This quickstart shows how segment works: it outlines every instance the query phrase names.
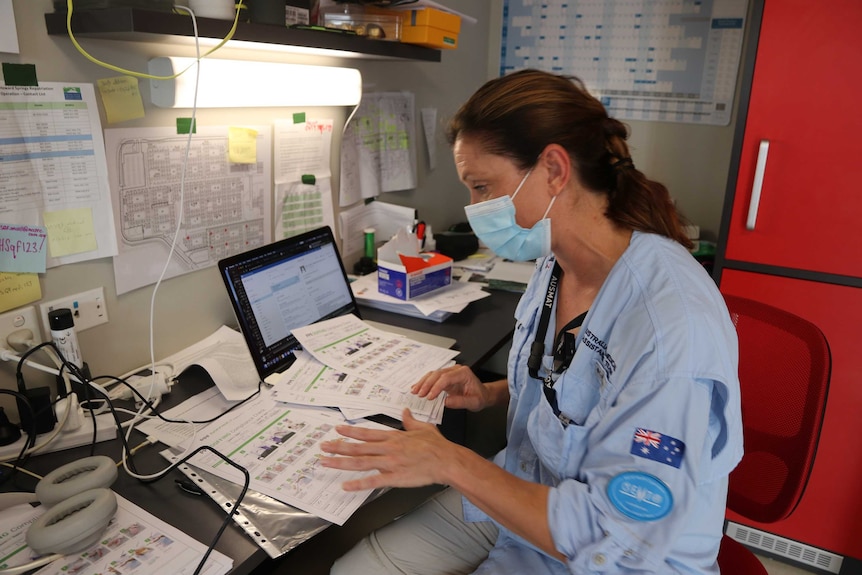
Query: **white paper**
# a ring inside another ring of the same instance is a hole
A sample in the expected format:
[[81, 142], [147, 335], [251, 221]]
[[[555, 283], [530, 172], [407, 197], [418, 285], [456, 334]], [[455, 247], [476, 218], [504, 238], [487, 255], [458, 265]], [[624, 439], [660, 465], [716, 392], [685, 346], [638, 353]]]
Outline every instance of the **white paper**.
[[333, 120], [316, 120], [308, 119], [301, 122], [278, 120], [274, 121], [274, 181], [279, 182], [291, 182], [300, 181], [303, 175], [312, 175], [318, 178], [329, 178], [331, 174], [330, 166], [331, 160], [331, 141], [333, 129]]
[[0, 513], [0, 569], [7, 569], [23, 565], [32, 561], [36, 558], [34, 553], [28, 548], [24, 539], [27, 529], [45, 510], [43, 506], [34, 507], [26, 503], [9, 507]]
[[[228, 157], [228, 126], [199, 128], [192, 138], [188, 164], [185, 175], [183, 216], [179, 238], [165, 278], [213, 266], [221, 259], [269, 243], [272, 239], [271, 128], [267, 126], [249, 126], [257, 132], [257, 162], [252, 164], [231, 163]], [[113, 263], [117, 295], [154, 283], [161, 274], [175, 234], [179, 209], [182, 167], [185, 159], [188, 137], [168, 128], [126, 128], [105, 130], [109, 177], [114, 201], [114, 217], [117, 222], [116, 240], [120, 251]]]
[[117, 250], [102, 131], [93, 84], [42, 82], [38, 87], [16, 86], [0, 86], [0, 199], [0, 221], [7, 224], [44, 225], [42, 212], [61, 212], [66, 210], [89, 209], [92, 219], [92, 230], [84, 230], [95, 237], [97, 249], [57, 257], [49, 256], [45, 265], [49, 267], [116, 255]]
[[304, 405], [335, 407], [341, 409], [343, 413], [352, 409], [360, 410], [364, 413], [381, 414], [389, 416], [400, 421], [404, 407], [409, 408], [416, 419], [436, 424], [442, 423], [444, 394], [431, 401], [401, 390], [396, 390], [344, 373], [323, 365], [306, 352], [299, 352], [295, 363], [279, 377], [272, 389], [273, 396], [279, 401]]
[[437, 162], [436, 153], [436, 133], [437, 111], [435, 108], [421, 108], [421, 115], [428, 155], [428, 164], [430, 172], [436, 169]]
[[212, 387], [188, 399], [177, 406], [162, 413], [163, 417], [177, 422], [168, 422], [158, 418], [146, 420], [136, 425], [136, 429], [148, 435], [148, 439], [152, 442], [160, 442], [171, 447], [183, 449], [189, 446], [194, 434], [195, 424], [178, 422], [206, 421], [226, 412], [237, 403], [225, 399], [216, 387]]
[[405, 229], [412, 226], [417, 212], [412, 208], [397, 205], [379, 201], [373, 201], [368, 204], [361, 204], [341, 212], [342, 254], [347, 255], [362, 252], [364, 248], [364, 230], [370, 228], [375, 229], [375, 244], [379, 244], [389, 240], [400, 229]]
[[503, 260], [498, 260], [490, 271], [486, 275], [486, 280], [497, 280], [521, 283], [526, 285], [529, 281], [535, 269], [535, 262], [514, 262]]
[[414, 105], [414, 94], [407, 92], [381, 92], [364, 94], [360, 106], [349, 123], [345, 127], [341, 149], [340, 206], [348, 206], [360, 200], [376, 196], [382, 193], [416, 188], [416, 148]]
[[[342, 438], [335, 431], [335, 426], [345, 422], [339, 412], [290, 406], [277, 402], [267, 394], [262, 394], [197, 431], [196, 445], [207, 445], [217, 450], [248, 471], [251, 477], [250, 488], [341, 526], [370, 494], [372, 490], [348, 492], [341, 488], [342, 482], [376, 472], [353, 472], [321, 467], [319, 461], [322, 454], [319, 443]], [[239, 471], [212, 453], [204, 451], [190, 460], [192, 464], [225, 479], [242, 484], [244, 479]], [[363, 426], [384, 429], [391, 429], [371, 422], [361, 422]]]
[[331, 143], [333, 128], [333, 119], [318, 120], [305, 119], [301, 121], [276, 120], [274, 124], [274, 168], [275, 194], [273, 210], [274, 240], [289, 237], [324, 226], [335, 228], [335, 215], [333, 205], [331, 183]]
[[335, 229], [335, 221], [330, 178], [317, 178], [314, 184], [308, 184], [297, 181], [281, 183], [275, 183], [275, 202], [273, 212], [275, 220], [274, 225], [274, 240], [290, 237], [324, 226]]
[[[191, 575], [208, 548], [188, 535], [157, 518], [121, 496], [117, 495], [118, 509], [99, 542], [77, 554], [65, 556], [36, 571], [36, 575], [84, 575], [108, 573], [133, 573], [137, 575], [158, 575], [164, 573]], [[0, 515], [0, 525], [5, 535], [0, 535], [0, 554], [5, 558], [0, 568], [5, 569], [29, 563], [38, 557], [25, 543], [26, 528], [45, 512], [45, 508], [20, 505], [3, 511]], [[214, 549], [200, 573], [204, 575], [222, 575], [230, 571], [233, 565], [233, 560]], [[212, 526], [212, 536], [216, 536], [217, 526]]]
[[0, 0], [0, 52], [12, 53], [19, 54], [19, 47], [17, 31], [12, 2], [12, 0]]
[[395, 389], [406, 391], [423, 376], [430, 371], [443, 367], [460, 352], [426, 344], [374, 328], [353, 315], [349, 314], [292, 330], [294, 335], [305, 350], [320, 362], [337, 370]]
[[356, 299], [361, 302], [378, 302], [391, 305], [413, 306], [423, 314], [429, 316], [439, 311], [444, 311], [455, 313], [462, 311], [470, 303], [492, 295], [482, 289], [482, 285], [478, 283], [466, 283], [454, 282], [449, 285], [411, 299], [407, 302], [382, 293], [378, 291], [376, 274], [369, 274], [358, 278], [350, 284]]
[[214, 333], [200, 341], [158, 362], [170, 364], [173, 372], [178, 374], [191, 365], [199, 365], [207, 369], [219, 391], [229, 400], [241, 400], [249, 396], [257, 390], [260, 379], [244, 339], [241, 333], [226, 326], [221, 326]]

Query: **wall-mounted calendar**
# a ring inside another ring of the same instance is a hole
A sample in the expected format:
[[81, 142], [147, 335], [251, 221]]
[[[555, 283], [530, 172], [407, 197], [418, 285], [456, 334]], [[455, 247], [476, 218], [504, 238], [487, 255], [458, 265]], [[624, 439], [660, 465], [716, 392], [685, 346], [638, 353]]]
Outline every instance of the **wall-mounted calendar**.
[[592, 94], [600, 98], [611, 115], [619, 119], [629, 119], [727, 125], [730, 120], [749, 0], [564, 0], [560, 1], [504, 0], [504, 18], [502, 34], [501, 75], [518, 69], [533, 68], [580, 77]]

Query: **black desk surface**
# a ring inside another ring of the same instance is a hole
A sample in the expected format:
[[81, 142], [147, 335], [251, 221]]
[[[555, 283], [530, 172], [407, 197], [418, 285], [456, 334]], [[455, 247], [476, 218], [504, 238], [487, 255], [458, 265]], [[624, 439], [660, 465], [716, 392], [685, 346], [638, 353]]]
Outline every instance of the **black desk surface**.
[[[238, 527], [232, 523], [217, 543], [216, 549], [234, 560], [233, 575], [251, 574], [260, 566], [260, 572], [274, 573], [291, 561], [291, 555], [307, 556], [322, 552], [309, 548], [304, 554], [299, 550], [313, 543], [323, 546], [333, 559], [345, 551], [362, 535], [406, 511], [434, 491], [434, 487], [418, 489], [396, 489], [365, 505], [342, 527], [331, 527], [274, 562]], [[513, 314], [520, 295], [506, 292], [493, 292], [492, 296], [472, 303], [463, 311], [439, 323], [362, 307], [363, 318], [453, 338], [458, 342], [456, 346], [461, 352], [456, 361], [476, 368], [509, 342], [514, 328]], [[225, 515], [209, 497], [188, 494], [177, 487], [174, 480], [186, 478], [180, 471], [173, 471], [154, 483], [144, 483], [129, 476], [121, 469], [113, 490], [149, 512], [207, 545], [215, 535]], [[160, 409], [165, 410], [208, 388], [212, 383], [203, 371], [189, 370], [163, 401]], [[61, 465], [89, 455], [89, 446], [33, 457], [24, 467], [43, 476]], [[138, 473], [144, 475], [153, 474], [165, 468], [168, 464], [158, 453], [165, 448], [160, 444], [141, 449], [134, 458]], [[121, 447], [119, 440], [97, 443], [94, 452], [118, 460]], [[1, 490], [34, 490], [35, 480], [23, 474], [18, 474], [15, 485], [5, 484]], [[134, 431], [129, 442], [131, 448], [145, 440], [142, 433]], [[447, 414], [451, 422], [454, 412]], [[311, 573], [306, 566], [302, 573]]]
[[514, 329], [514, 312], [521, 294], [499, 291], [493, 291], [491, 296], [472, 302], [460, 313], [454, 314], [441, 323], [387, 312], [372, 308], [360, 306], [363, 319], [387, 323], [414, 330], [426, 332], [455, 339], [458, 343], [453, 347], [461, 352], [455, 359], [458, 363], [475, 367], [479, 367], [511, 340]]

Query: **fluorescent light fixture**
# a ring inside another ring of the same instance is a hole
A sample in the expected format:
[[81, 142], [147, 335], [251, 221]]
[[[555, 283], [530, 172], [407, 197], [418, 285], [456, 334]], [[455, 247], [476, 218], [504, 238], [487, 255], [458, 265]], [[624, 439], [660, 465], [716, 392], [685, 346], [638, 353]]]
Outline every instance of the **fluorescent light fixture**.
[[[357, 105], [360, 101], [362, 88], [361, 74], [358, 70], [349, 68], [281, 63], [203, 58], [199, 63], [200, 67], [197, 106], [204, 108], [228, 107], [315, 106]], [[172, 80], [150, 80], [151, 100], [155, 106], [167, 108], [192, 108], [195, 84], [194, 58], [174, 57], [160, 57], [149, 60], [149, 74], [159, 76], [170, 76], [187, 69], [185, 73]]]

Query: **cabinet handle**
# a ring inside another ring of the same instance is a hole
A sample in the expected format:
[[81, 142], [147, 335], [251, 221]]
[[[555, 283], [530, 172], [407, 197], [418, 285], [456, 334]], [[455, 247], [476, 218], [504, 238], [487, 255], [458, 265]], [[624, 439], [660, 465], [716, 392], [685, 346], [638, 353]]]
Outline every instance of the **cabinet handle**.
[[769, 140], [761, 140], [759, 147], [751, 196], [746, 224], [747, 230], [754, 230], [758, 211], [767, 159], [769, 148]]

